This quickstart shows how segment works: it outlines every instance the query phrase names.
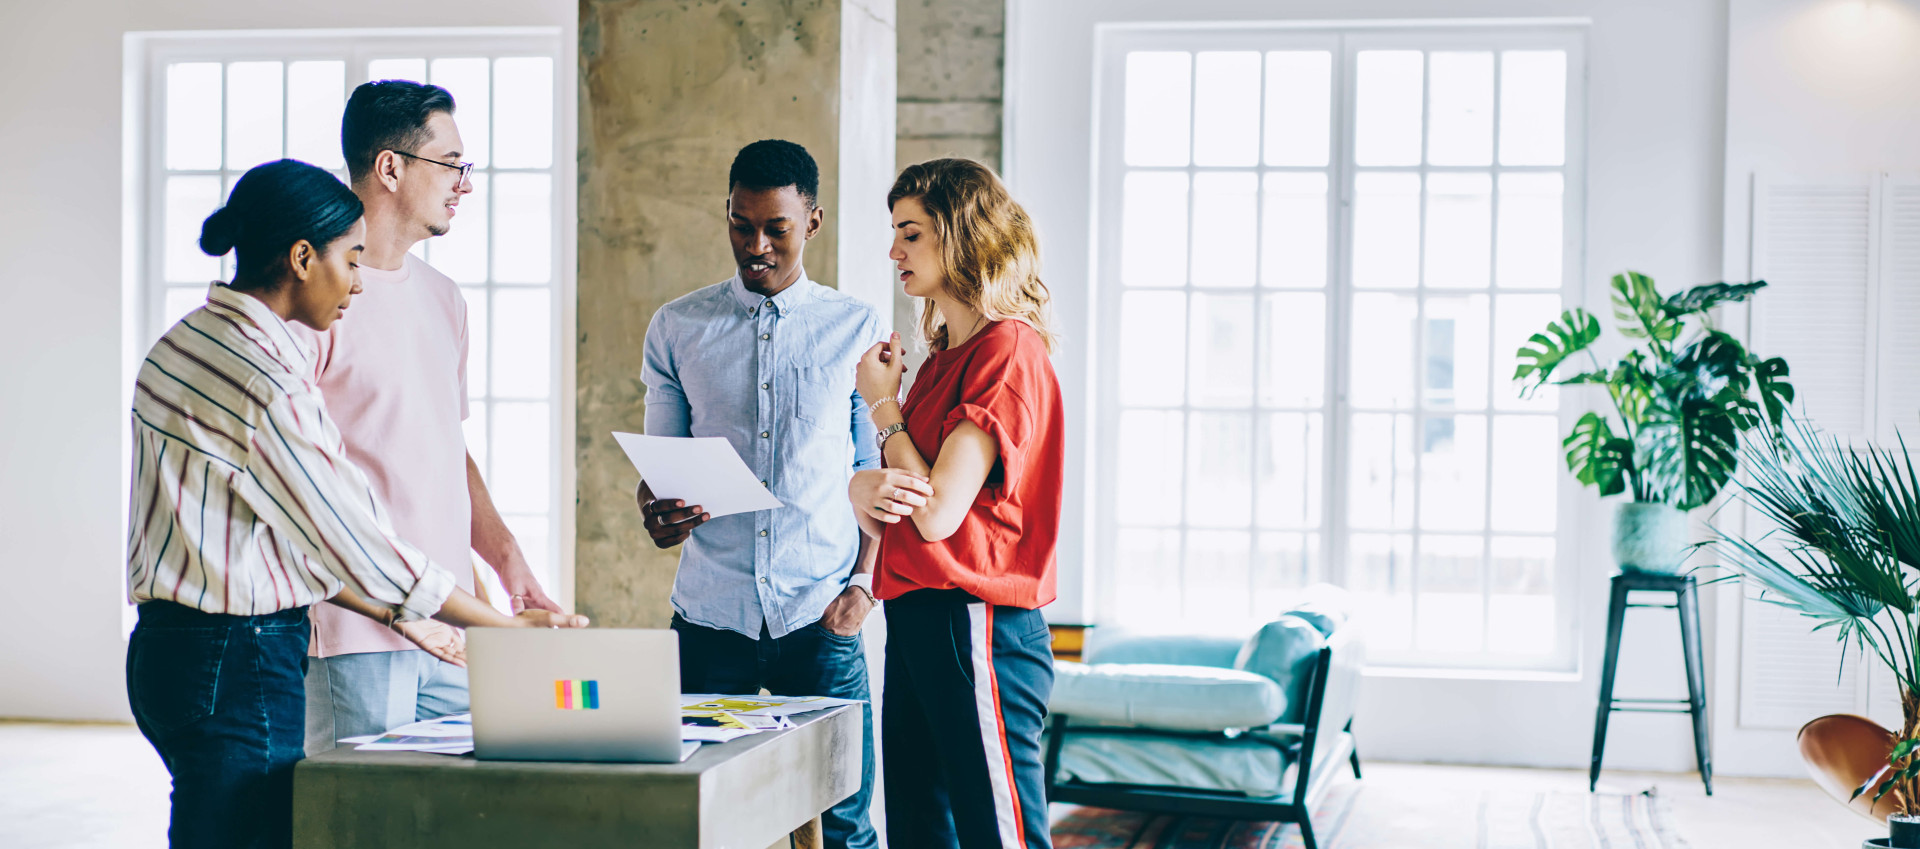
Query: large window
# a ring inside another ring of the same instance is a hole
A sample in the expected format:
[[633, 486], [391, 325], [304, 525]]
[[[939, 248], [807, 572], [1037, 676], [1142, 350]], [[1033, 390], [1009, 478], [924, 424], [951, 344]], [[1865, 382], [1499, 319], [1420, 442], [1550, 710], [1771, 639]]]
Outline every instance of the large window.
[[450, 234], [420, 243], [414, 252], [460, 284], [468, 306], [470, 417], [466, 423], [467, 448], [483, 471], [495, 501], [544, 586], [561, 599], [558, 567], [561, 301], [563, 282], [559, 164], [557, 34], [541, 31], [454, 33], [433, 34], [243, 34], [227, 37], [153, 38], [146, 42], [146, 96], [141, 260], [143, 335], [137, 348], [143, 350], [183, 314], [204, 302], [208, 281], [230, 279], [232, 259], [207, 257], [196, 246], [202, 220], [218, 207], [247, 168], [282, 157], [301, 159], [346, 177], [340, 142], [340, 116], [352, 88], [370, 79], [399, 78], [440, 84], [453, 94], [473, 184]]
[[1561, 309], [1579, 268], [1581, 61], [1578, 36], [1557, 31], [1436, 30], [1112, 31], [1102, 41], [1098, 192], [1100, 336], [1096, 587], [1101, 618], [1119, 622], [1245, 623], [1269, 619], [1300, 588], [1317, 580], [1341, 584], [1360, 598], [1376, 662], [1545, 668], [1570, 663], [1570, 586], [1561, 538], [1560, 400], [1551, 392], [1522, 401], [1512, 389], [1513, 351]]

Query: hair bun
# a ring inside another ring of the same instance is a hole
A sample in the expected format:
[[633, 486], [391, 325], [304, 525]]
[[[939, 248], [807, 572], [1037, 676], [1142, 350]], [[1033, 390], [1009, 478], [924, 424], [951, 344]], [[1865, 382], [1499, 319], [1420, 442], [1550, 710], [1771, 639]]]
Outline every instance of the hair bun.
[[199, 241], [199, 245], [202, 251], [211, 256], [222, 256], [234, 249], [238, 241], [239, 222], [229, 206], [223, 206], [212, 214], [204, 221]]

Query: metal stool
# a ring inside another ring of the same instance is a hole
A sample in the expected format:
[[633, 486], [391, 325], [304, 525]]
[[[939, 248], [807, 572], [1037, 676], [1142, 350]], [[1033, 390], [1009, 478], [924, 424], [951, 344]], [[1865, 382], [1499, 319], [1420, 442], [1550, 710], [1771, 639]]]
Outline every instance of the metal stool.
[[[1601, 768], [1610, 712], [1643, 712], [1686, 713], [1691, 715], [1697, 762], [1707, 795], [1712, 796], [1712, 777], [1696, 581], [1691, 575], [1675, 575], [1638, 572], [1624, 572], [1613, 577], [1604, 667], [1597, 708], [1590, 771], [1590, 792], [1596, 787]], [[1622, 630], [1626, 608], [1651, 608], [1674, 609], [1678, 611], [1689, 693], [1688, 699], [1614, 699], [1613, 692]], [[1673, 592], [1675, 604], [1629, 603], [1629, 594], [1636, 591]]]

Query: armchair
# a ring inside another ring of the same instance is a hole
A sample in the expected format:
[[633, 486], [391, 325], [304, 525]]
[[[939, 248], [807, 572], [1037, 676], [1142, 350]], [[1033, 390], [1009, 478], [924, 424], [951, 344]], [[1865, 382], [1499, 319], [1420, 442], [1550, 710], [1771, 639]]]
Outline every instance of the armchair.
[[1365, 647], [1357, 629], [1337, 607], [1309, 602], [1285, 613], [1245, 640], [1187, 636], [1095, 636], [1082, 663], [1058, 662], [1045, 760], [1049, 801], [1129, 810], [1298, 823], [1307, 849], [1316, 849], [1307, 807], [1320, 799], [1344, 759], [1358, 779], [1361, 770], [1351, 727]]

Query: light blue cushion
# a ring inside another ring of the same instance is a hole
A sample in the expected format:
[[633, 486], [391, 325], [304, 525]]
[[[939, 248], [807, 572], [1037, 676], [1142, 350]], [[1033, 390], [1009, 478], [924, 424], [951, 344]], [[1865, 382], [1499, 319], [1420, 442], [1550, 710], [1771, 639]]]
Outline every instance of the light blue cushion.
[[1049, 709], [1079, 723], [1100, 722], [1178, 731], [1218, 731], [1267, 726], [1286, 711], [1287, 697], [1277, 682], [1257, 673], [1199, 666], [1152, 664], [1086, 664], [1058, 661]]
[[1279, 721], [1290, 723], [1301, 723], [1307, 701], [1307, 685], [1313, 663], [1326, 642], [1325, 636], [1304, 618], [1284, 616], [1264, 626], [1244, 643], [1235, 660], [1234, 668], [1264, 676], [1280, 684], [1287, 697], [1288, 704]]
[[1088, 783], [1170, 787], [1244, 794], [1264, 798], [1290, 791], [1292, 783], [1288, 775], [1289, 758], [1274, 745], [1246, 739], [1204, 738], [1108, 733], [1078, 729], [1067, 737], [1060, 756], [1060, 777]]
[[1187, 665], [1232, 668], [1243, 640], [1236, 638], [1181, 635], [1137, 635], [1097, 628], [1089, 633], [1084, 659], [1089, 664], [1124, 664], [1137, 663]]
[[1302, 619], [1315, 627], [1323, 637], [1331, 637], [1336, 629], [1345, 624], [1347, 620], [1346, 613], [1327, 605], [1316, 602], [1305, 602], [1285, 612], [1282, 616], [1291, 616]]

